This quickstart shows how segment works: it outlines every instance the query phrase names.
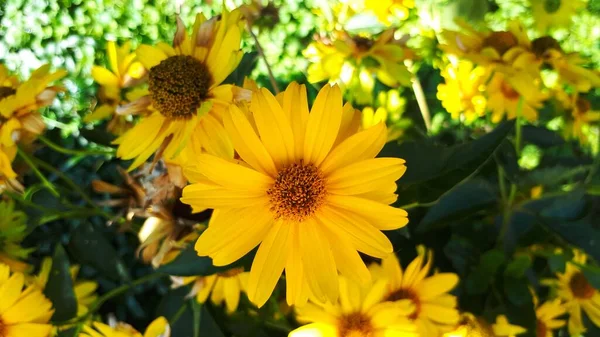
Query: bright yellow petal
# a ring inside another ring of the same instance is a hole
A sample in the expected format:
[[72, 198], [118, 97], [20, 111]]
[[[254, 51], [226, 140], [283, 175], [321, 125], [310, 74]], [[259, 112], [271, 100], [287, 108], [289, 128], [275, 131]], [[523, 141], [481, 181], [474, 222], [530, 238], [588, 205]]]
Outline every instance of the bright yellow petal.
[[120, 87], [120, 81], [118, 77], [114, 73], [103, 67], [93, 65], [92, 69], [91, 74], [95, 81], [101, 85], [111, 87]]
[[143, 64], [145, 68], [149, 70], [153, 67], [157, 65], [162, 61], [168, 58], [164, 51], [158, 48], [148, 45], [143, 44], [137, 48], [136, 53], [138, 60]]
[[195, 161], [199, 167], [202, 167], [203, 173], [206, 177], [216, 183], [226, 187], [249, 191], [262, 191], [266, 194], [267, 190], [273, 182], [272, 178], [252, 169], [229, 161], [218, 157], [206, 154], [200, 154]]
[[327, 202], [331, 205], [341, 209], [349, 211], [365, 219], [376, 228], [383, 230], [391, 230], [400, 228], [404, 226], [408, 223], [407, 212], [401, 209], [393, 207], [370, 200], [351, 196], [333, 195], [328, 195]]
[[350, 195], [355, 195], [373, 191], [374, 187], [378, 187], [383, 184], [387, 185], [399, 179], [406, 172], [405, 160], [397, 158], [375, 158], [361, 161], [339, 169], [331, 173], [327, 180], [327, 188], [329, 192], [333, 194]]
[[329, 153], [337, 136], [340, 127], [342, 115], [342, 98], [340, 88], [336, 85], [333, 86], [325, 85], [316, 98], [308, 118], [304, 144], [304, 156], [305, 162], [319, 166]]
[[144, 334], [144, 337], [167, 337], [170, 333], [170, 329], [169, 324], [166, 318], [161, 316], [155, 319], [147, 328]]

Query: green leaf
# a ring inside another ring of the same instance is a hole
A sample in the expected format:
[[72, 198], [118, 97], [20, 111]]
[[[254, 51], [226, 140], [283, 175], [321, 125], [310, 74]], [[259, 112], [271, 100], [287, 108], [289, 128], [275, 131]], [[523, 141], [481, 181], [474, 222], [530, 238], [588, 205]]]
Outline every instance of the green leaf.
[[76, 257], [82, 264], [88, 264], [95, 268], [107, 277], [116, 280], [121, 280], [126, 281], [130, 280], [128, 269], [123, 262], [112, 245], [107, 240], [101, 232], [88, 223], [84, 223], [77, 227], [73, 234], [69, 244], [69, 250], [72, 256]]
[[156, 271], [171, 275], [178, 276], [206, 276], [221, 272], [243, 265], [249, 265], [253, 258], [253, 251], [244, 257], [230, 265], [226, 266], [214, 266], [211, 258], [203, 256], [198, 256], [194, 248], [194, 243], [192, 243], [177, 256], [174, 261], [159, 267]]
[[509, 276], [515, 278], [519, 278], [523, 277], [527, 269], [531, 268], [532, 262], [530, 256], [526, 255], [519, 255], [513, 260], [508, 264], [504, 272], [505, 276]]
[[482, 179], [473, 179], [460, 184], [456, 186], [442, 196], [439, 201], [429, 209], [417, 228], [417, 232], [421, 233], [440, 228], [450, 221], [469, 216], [496, 203], [497, 197], [497, 193], [489, 183]]
[[505, 261], [505, 256], [503, 252], [494, 248], [493, 250], [488, 251], [481, 256], [479, 264], [472, 273], [468, 275], [466, 282], [467, 292], [470, 294], [482, 294], [487, 290], [489, 286], [496, 278], [496, 274], [501, 266]]
[[582, 272], [589, 283], [589, 284], [596, 289], [600, 290], [600, 268], [587, 265], [585, 265], [581, 267]]
[[224, 337], [224, 335], [220, 328], [215, 321], [211, 313], [207, 310], [207, 306], [203, 305], [201, 309], [200, 316], [200, 331], [202, 332], [202, 336], [220, 337]]
[[258, 59], [258, 52], [250, 52], [244, 54], [240, 63], [236, 69], [225, 79], [223, 83], [230, 84], [234, 84], [241, 87], [243, 83], [245, 77], [249, 76], [256, 66]]
[[194, 327], [193, 320], [193, 314], [190, 301], [196, 301], [195, 297], [188, 299], [187, 297], [191, 290], [189, 286], [172, 289], [161, 298], [156, 310], [156, 317], [163, 316], [167, 318], [171, 327], [171, 336], [192, 336]]
[[524, 304], [532, 302], [532, 297], [528, 287], [529, 283], [527, 279], [523, 277], [517, 278], [505, 275], [504, 280], [504, 291], [509, 301], [513, 304], [517, 306], [523, 306]]
[[378, 157], [398, 157], [406, 160], [407, 170], [404, 176], [397, 181], [400, 199], [397, 205], [407, 204], [415, 202], [424, 203], [435, 201], [443, 194], [478, 170], [492, 155], [514, 126], [514, 121], [506, 121], [493, 131], [476, 140], [463, 144], [450, 147], [445, 147], [433, 144], [429, 141], [411, 142], [400, 144], [392, 142], [385, 145]]
[[531, 143], [543, 148], [553, 147], [554, 146], [563, 145], [565, 142], [564, 138], [556, 132], [548, 129], [544, 127], [540, 127], [529, 125], [522, 125], [522, 135], [524, 143]]
[[563, 254], [557, 254], [555, 255], [551, 255], [547, 260], [550, 270], [554, 273], [564, 273], [565, 271], [567, 260]]
[[70, 272], [70, 266], [68, 258], [62, 245], [58, 244], [56, 246], [52, 260], [52, 265], [47, 284], [43, 292], [53, 304], [54, 312], [51, 320], [58, 321], [66, 321], [76, 316], [77, 312], [77, 301], [73, 287], [73, 283]]
[[592, 225], [592, 220], [583, 219], [578, 221], [571, 222], [557, 221], [545, 222], [546, 227], [553, 231], [567, 241], [583, 250], [597, 261], [600, 261], [600, 249], [597, 248], [600, 243], [600, 231]]

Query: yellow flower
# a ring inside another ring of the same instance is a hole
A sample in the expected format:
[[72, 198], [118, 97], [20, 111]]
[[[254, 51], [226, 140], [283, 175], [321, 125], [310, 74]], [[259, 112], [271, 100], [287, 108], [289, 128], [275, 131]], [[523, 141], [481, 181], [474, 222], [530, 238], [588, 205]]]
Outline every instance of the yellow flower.
[[223, 113], [231, 102], [242, 99], [249, 99], [249, 91], [229, 85], [220, 85], [223, 81], [237, 66], [241, 60], [243, 53], [240, 49], [241, 34], [244, 26], [240, 10], [229, 12], [225, 10], [218, 18], [208, 20], [201, 14], [197, 14], [191, 37], [188, 36], [181, 19], [177, 18], [177, 29], [173, 42], [173, 47], [160, 41], [156, 46], [142, 45], [135, 50], [138, 59], [148, 71], [148, 93], [135, 101], [118, 108], [118, 113], [145, 113], [139, 123], [115, 141], [119, 145], [117, 156], [126, 160], [135, 159], [129, 170], [137, 167], [158, 150], [167, 161], [180, 164], [204, 151], [227, 158], [233, 158], [233, 150], [230, 140], [226, 137], [221, 120]]
[[166, 318], [161, 316], [154, 320], [146, 329], [143, 335], [127, 324], [123, 323], [117, 323], [114, 327], [98, 322], [93, 322], [93, 328], [89, 326], [83, 326], [83, 332], [79, 334], [79, 337], [171, 337], [171, 330]]
[[557, 290], [557, 295], [563, 302], [569, 314], [568, 327], [570, 336], [577, 336], [585, 332], [586, 330], [583, 324], [581, 313], [583, 309], [593, 324], [600, 327], [600, 292], [590, 284], [581, 270], [576, 264], [585, 265], [588, 257], [582, 252], [578, 251], [574, 251], [574, 256], [572, 262], [568, 262], [564, 273], [557, 273], [557, 279], [545, 282]]
[[[146, 74], [146, 71], [140, 62], [136, 62], [136, 54], [131, 52], [131, 43], [127, 42], [119, 48], [114, 41], [108, 41], [106, 46], [109, 68], [95, 65], [92, 67], [91, 74], [95, 81], [100, 84], [99, 93], [101, 104], [96, 108], [94, 112], [88, 115], [84, 119], [85, 122], [90, 122], [112, 118], [108, 126], [108, 130], [118, 135], [122, 134], [131, 126], [126, 116], [115, 114], [118, 106], [122, 101], [122, 97], [125, 89], [139, 83], [141, 78]], [[142, 90], [127, 92], [126, 95], [128, 100], [136, 100]]]
[[471, 123], [476, 119], [485, 115], [486, 111], [486, 99], [484, 95], [486, 75], [486, 70], [482, 67], [475, 67], [470, 61], [461, 61], [456, 65], [448, 64], [441, 72], [442, 77], [445, 79], [445, 83], [437, 85], [437, 97], [441, 102], [443, 106], [451, 115], [453, 119], [457, 120], [464, 118], [467, 123]]
[[322, 303], [318, 301], [313, 301], [301, 307], [296, 307], [297, 319], [301, 322], [310, 323], [291, 332], [288, 337], [364, 337], [379, 336], [402, 337], [418, 337], [415, 326], [408, 317], [414, 311], [414, 306], [408, 301], [400, 301], [396, 303], [382, 302], [385, 295], [385, 280], [379, 280], [372, 286], [362, 286], [346, 278], [339, 276], [340, 295], [338, 300], [332, 303]]
[[461, 323], [453, 331], [443, 334], [443, 337], [511, 337], [526, 332], [526, 329], [519, 326], [513, 325], [510, 324], [505, 316], [501, 315], [496, 318], [496, 323], [490, 325], [486, 320], [481, 317], [476, 317], [469, 313], [464, 313], [462, 316]]
[[415, 0], [364, 0], [364, 6], [367, 10], [371, 10], [378, 17], [379, 21], [383, 23], [388, 26], [398, 19], [399, 20], [404, 20], [408, 18], [409, 14], [409, 10], [415, 7]]
[[21, 272], [27, 271], [30, 267], [27, 263], [21, 262], [35, 249], [25, 249], [20, 246], [22, 240], [25, 238], [27, 229], [26, 218], [26, 214], [15, 209], [14, 201], [0, 201], [0, 263], [8, 265], [12, 271]]
[[409, 317], [416, 325], [420, 336], [437, 336], [444, 332], [450, 331], [459, 321], [460, 317], [456, 308], [457, 300], [455, 296], [448, 294], [459, 282], [458, 276], [453, 273], [439, 273], [428, 277], [433, 259], [431, 251], [426, 252], [424, 248], [420, 247], [418, 256], [403, 270], [396, 256], [392, 255], [382, 260], [381, 265], [374, 264], [370, 267], [374, 279], [388, 278], [384, 300], [391, 301], [409, 300], [414, 306], [415, 310]]
[[[537, 110], [543, 106], [543, 101], [547, 99], [547, 95], [539, 89], [539, 82], [533, 79], [524, 73], [516, 73], [509, 76], [497, 71], [488, 83], [487, 90], [487, 94], [488, 98], [487, 105], [492, 114], [492, 122], [497, 123], [501, 121], [505, 118], [510, 119], [516, 118], [518, 114], [530, 122], [538, 120], [538, 114]], [[523, 101], [519, 112], [519, 103], [521, 96]]]
[[197, 166], [183, 171], [192, 183], [184, 189], [182, 201], [196, 210], [211, 208], [215, 210], [206, 230], [195, 244], [199, 255], [212, 257], [214, 265], [225, 266], [237, 260], [259, 245], [250, 273], [247, 290], [249, 299], [260, 307], [267, 301], [284, 269], [286, 274], [288, 304], [305, 303], [309, 290], [317, 299], [335, 301], [338, 295], [337, 271], [364, 284], [370, 282], [370, 273], [356, 250], [382, 259], [393, 251], [391, 243], [381, 231], [403, 227], [408, 221], [406, 211], [388, 206], [397, 199], [395, 182], [406, 170], [405, 161], [398, 158], [374, 158], [386, 142], [386, 126], [382, 123], [361, 132], [349, 127], [356, 111], [348, 104], [343, 106], [340, 87], [327, 85], [318, 93], [310, 113], [305, 86], [292, 83], [277, 99], [264, 88], [254, 94], [248, 115], [233, 104], [224, 116], [224, 123], [241, 160], [227, 160], [208, 154], [201, 154], [196, 159]]
[[570, 25], [575, 14], [581, 9], [585, 8], [586, 2], [582, 0], [529, 0], [531, 5], [532, 12], [537, 29], [542, 32], [546, 32], [550, 28], [555, 28], [566, 27]]
[[45, 128], [45, 124], [37, 109], [50, 105], [58, 92], [62, 90], [58, 87], [49, 86], [50, 83], [65, 76], [67, 71], [62, 70], [52, 73], [48, 64], [44, 65], [32, 72], [28, 80], [21, 83], [16, 76], [11, 76], [5, 66], [0, 63], [0, 179], [8, 186], [16, 176], [10, 165], [16, 154], [16, 147], [19, 142], [29, 143], [33, 141], [37, 135], [41, 134]]
[[48, 324], [53, 313], [52, 304], [37, 287], [31, 286], [24, 289], [25, 276], [21, 273], [11, 273], [8, 265], [0, 264], [0, 295], [2, 299], [0, 302], [0, 336], [7, 337], [48, 337], [52, 329], [52, 325]]
[[568, 107], [571, 111], [570, 126], [570, 130], [567, 130], [567, 133], [570, 137], [578, 139], [583, 144], [588, 144], [588, 138], [585, 131], [592, 124], [594, 124], [600, 121], [600, 111], [595, 110], [591, 110], [591, 104], [587, 99], [580, 97], [577, 93], [571, 96], [571, 101]]
[[553, 337], [554, 335], [553, 331], [566, 325], [566, 321], [557, 318], [566, 313], [566, 309], [559, 298], [551, 301], [547, 301], [540, 305], [538, 305], [536, 297], [534, 295], [536, 309], [537, 327], [536, 326], [537, 337]]
[[212, 303], [216, 305], [221, 305], [224, 301], [228, 313], [232, 313], [236, 311], [239, 303], [241, 293], [246, 291], [249, 272], [244, 272], [244, 268], [234, 268], [227, 271], [208, 276], [192, 277], [186, 277], [182, 278], [180, 285], [194, 284], [190, 296], [196, 296], [198, 303], [204, 303], [210, 298]]
[[372, 93], [375, 83], [375, 76], [387, 86], [394, 87], [401, 85], [409, 86], [412, 75], [404, 64], [404, 60], [412, 58], [412, 53], [404, 46], [402, 41], [394, 39], [394, 30], [390, 29], [381, 33], [376, 40], [361, 36], [351, 36], [345, 32], [337, 32], [334, 39], [321, 38], [309, 45], [304, 53], [311, 63], [308, 68], [308, 81], [314, 83], [327, 80], [331, 83], [337, 83], [346, 90], [352, 92], [352, 97], [358, 104], [369, 104], [372, 100]]

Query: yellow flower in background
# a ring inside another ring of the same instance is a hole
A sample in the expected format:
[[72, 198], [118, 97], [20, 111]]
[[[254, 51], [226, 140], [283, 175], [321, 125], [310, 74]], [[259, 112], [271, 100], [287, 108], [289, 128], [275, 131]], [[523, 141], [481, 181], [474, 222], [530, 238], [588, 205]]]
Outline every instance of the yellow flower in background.
[[484, 94], [486, 77], [486, 70], [482, 67], [475, 67], [470, 61], [460, 61], [457, 65], [449, 64], [440, 72], [445, 81], [437, 86], [437, 98], [441, 101], [442, 105], [451, 115], [453, 119], [458, 120], [464, 118], [466, 123], [470, 123], [480, 117], [484, 116], [486, 112], [486, 99]]
[[233, 158], [233, 148], [223, 129], [221, 119], [229, 104], [238, 100], [251, 98], [249, 91], [230, 85], [220, 85], [237, 66], [241, 60], [243, 53], [240, 49], [241, 35], [244, 28], [241, 11], [237, 9], [231, 12], [224, 10], [218, 18], [207, 20], [203, 14], [198, 14], [190, 37], [181, 20], [177, 18], [177, 29], [173, 42], [173, 47], [160, 41], [156, 46], [142, 45], [137, 48], [136, 53], [138, 59], [148, 71], [148, 93], [135, 101], [119, 108], [119, 113], [145, 113], [139, 123], [116, 140], [118, 147], [117, 156], [125, 160], [134, 159], [129, 170], [139, 166], [160, 149], [166, 161], [181, 164], [203, 151], [226, 158]]
[[383, 302], [385, 294], [385, 280], [379, 280], [372, 286], [362, 286], [346, 278], [339, 276], [340, 295], [338, 300], [331, 303], [322, 303], [318, 301], [312, 301], [305, 305], [296, 308], [298, 322], [309, 323], [289, 333], [289, 337], [365, 337], [378, 336], [401, 337], [418, 337], [415, 326], [408, 317], [412, 314], [415, 309], [411, 302], [407, 300], [395, 302]]
[[559, 298], [551, 301], [547, 301], [540, 305], [538, 305], [536, 296], [534, 296], [536, 310], [537, 326], [537, 337], [553, 337], [554, 335], [553, 331], [566, 325], [566, 321], [557, 318], [566, 314], [566, 309]]
[[232, 313], [236, 311], [239, 304], [241, 293], [246, 292], [247, 282], [248, 282], [249, 272], [245, 272], [243, 268], [234, 268], [227, 271], [208, 276], [190, 277], [182, 277], [179, 285], [185, 285], [193, 283], [193, 287], [189, 296], [195, 296], [198, 303], [204, 303], [210, 298], [211, 302], [216, 305], [222, 305], [224, 301], [228, 313]]
[[489, 324], [486, 320], [481, 317], [477, 317], [469, 313], [463, 313], [460, 324], [453, 331], [443, 334], [443, 337], [511, 337], [526, 332], [526, 329], [522, 328], [522, 327], [510, 324], [505, 316], [501, 315], [496, 318], [496, 324]]
[[24, 289], [25, 276], [21, 273], [10, 273], [10, 268], [4, 264], [0, 264], [0, 294], [2, 294], [2, 299], [0, 302], [0, 335], [3, 337], [48, 337], [52, 330], [52, 326], [48, 323], [53, 314], [52, 303], [35, 286], [31, 286]]
[[586, 5], [586, 1], [580, 0], [529, 0], [536, 27], [540, 32], [545, 32], [549, 29], [567, 27], [572, 23], [573, 18], [579, 10], [584, 9]]
[[327, 80], [330, 83], [338, 83], [344, 90], [352, 93], [351, 97], [359, 104], [370, 104], [372, 100], [372, 93], [375, 83], [375, 77], [388, 86], [393, 87], [410, 85], [411, 74], [404, 64], [405, 60], [413, 58], [413, 53], [404, 45], [405, 41], [394, 39], [394, 29], [383, 31], [376, 39], [360, 36], [351, 36], [345, 32], [335, 32], [333, 39], [323, 37], [312, 43], [305, 49], [303, 53], [311, 63], [308, 68], [308, 80], [311, 84]]
[[34, 249], [26, 249], [21, 247], [21, 241], [25, 238], [27, 229], [26, 219], [27, 220], [26, 214], [15, 209], [15, 203], [11, 200], [0, 202], [0, 263], [9, 266], [12, 271], [19, 272], [26, 272], [31, 268], [27, 263], [22, 262]]
[[406, 170], [405, 161], [398, 158], [374, 158], [385, 144], [387, 133], [383, 123], [360, 132], [350, 126], [356, 111], [348, 104], [343, 106], [340, 87], [327, 85], [317, 95], [310, 113], [305, 86], [292, 83], [277, 99], [265, 88], [255, 93], [248, 114], [233, 104], [224, 118], [224, 125], [232, 139], [240, 160], [228, 160], [209, 154], [201, 154], [195, 159], [196, 166], [183, 171], [192, 183], [184, 189], [182, 201], [196, 210], [211, 208], [215, 210], [206, 230], [195, 244], [198, 255], [211, 257], [215, 265], [224, 266], [236, 261], [258, 245], [258, 249], [251, 268], [247, 290], [249, 299], [259, 307], [267, 301], [285, 268], [288, 304], [303, 304], [311, 292], [319, 301], [336, 301], [338, 296], [338, 270], [344, 275], [363, 284], [370, 282], [370, 274], [357, 251], [380, 258], [386, 257], [393, 249], [390, 240], [380, 231], [401, 228], [408, 223], [406, 211], [388, 206], [397, 199], [395, 182]]
[[[548, 96], [539, 89], [540, 84], [524, 73], [520, 73], [509, 76], [496, 71], [487, 86], [487, 108], [492, 112], [492, 122], [497, 123], [501, 122], [504, 118], [511, 119], [515, 119], [519, 114], [530, 122], [538, 120], [538, 114], [537, 109], [541, 108]], [[520, 108], [519, 103], [521, 96], [523, 101]]]
[[567, 107], [571, 112], [569, 120], [570, 129], [566, 130], [568, 136], [579, 140], [581, 144], [588, 144], [588, 138], [587, 133], [590, 126], [600, 121], [600, 111], [591, 109], [591, 105], [590, 101], [576, 94], [571, 95], [570, 101]]
[[388, 279], [384, 297], [384, 301], [394, 301], [409, 300], [414, 306], [415, 310], [409, 317], [416, 325], [419, 336], [437, 336], [444, 332], [451, 331], [459, 322], [460, 316], [456, 308], [457, 302], [456, 297], [448, 293], [459, 283], [459, 277], [453, 273], [438, 273], [428, 277], [432, 267], [433, 255], [431, 250], [427, 251], [420, 246], [418, 256], [410, 263], [406, 269], [402, 268], [397, 257], [393, 254], [382, 260], [381, 265], [373, 264], [370, 268], [374, 279]]
[[575, 250], [573, 260], [567, 263], [564, 273], [556, 273], [557, 279], [553, 280], [546, 280], [545, 283], [553, 287], [558, 297], [563, 301], [569, 315], [568, 326], [570, 336], [578, 336], [586, 331], [582, 318], [582, 309], [595, 326], [600, 327], [600, 292], [591, 285], [582, 271], [576, 264], [585, 265], [587, 261], [587, 256], [582, 252]]
[[371, 10], [378, 17], [379, 21], [388, 26], [397, 20], [405, 20], [408, 18], [410, 9], [415, 8], [415, 0], [364, 0], [364, 6], [367, 10]]
[[[77, 316], [81, 316], [87, 313], [91, 304], [96, 301], [97, 298], [96, 291], [98, 287], [98, 283], [94, 281], [78, 280], [78, 275], [80, 267], [76, 265], [70, 267], [71, 278], [73, 282], [73, 289], [75, 293], [78, 308], [77, 312]], [[43, 259], [39, 273], [31, 282], [43, 291], [47, 284], [52, 267], [52, 260], [49, 256]]]
[[125, 93], [124, 89], [128, 88], [138, 83], [146, 73], [146, 69], [136, 59], [135, 53], [131, 52], [131, 43], [127, 42], [121, 46], [117, 46], [114, 41], [107, 41], [106, 47], [106, 51], [108, 59], [108, 67], [104, 67], [95, 65], [92, 67], [91, 74], [94, 79], [100, 86], [99, 91], [99, 95], [101, 103], [93, 112], [84, 118], [84, 122], [89, 122], [107, 119], [111, 119], [108, 125], [108, 130], [115, 134], [119, 135], [123, 133], [131, 127], [131, 122], [127, 120], [127, 116], [120, 115], [116, 114], [118, 106], [123, 100], [123, 95], [126, 95], [128, 101], [133, 101], [143, 94], [143, 90], [132, 91]]
[[143, 335], [129, 325], [124, 323], [117, 323], [114, 327], [98, 322], [93, 322], [93, 328], [89, 326], [83, 326], [83, 332], [77, 337], [171, 337], [171, 330], [168, 322], [166, 318], [161, 316], [154, 320], [146, 329]]

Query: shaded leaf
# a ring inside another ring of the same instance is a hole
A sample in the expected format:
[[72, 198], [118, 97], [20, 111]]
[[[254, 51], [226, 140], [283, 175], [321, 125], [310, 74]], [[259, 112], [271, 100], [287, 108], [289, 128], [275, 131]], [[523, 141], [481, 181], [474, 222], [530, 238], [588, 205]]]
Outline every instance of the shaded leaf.
[[554, 273], [563, 273], [565, 272], [566, 264], [567, 260], [563, 254], [558, 254], [554, 255], [551, 255], [547, 260], [550, 270]]
[[508, 276], [514, 278], [522, 278], [524, 275], [527, 269], [531, 267], [532, 263], [530, 256], [526, 255], [519, 255], [513, 260], [508, 264], [504, 271], [505, 276]]
[[51, 320], [58, 321], [66, 321], [76, 316], [77, 312], [77, 301], [73, 287], [73, 283], [70, 272], [70, 266], [68, 258], [62, 245], [57, 244], [52, 259], [52, 265], [47, 283], [45, 288], [44, 293], [53, 304], [54, 312]]
[[531, 143], [543, 148], [546, 148], [565, 144], [565, 140], [561, 135], [556, 132], [543, 127], [539, 127], [531, 125], [522, 125], [522, 138], [525, 143]]
[[223, 83], [230, 84], [234, 84], [238, 86], [243, 86], [244, 78], [249, 76], [256, 66], [258, 59], [258, 52], [253, 51], [244, 54], [240, 63], [236, 69], [225, 79]]
[[481, 294], [486, 291], [491, 283], [495, 280], [497, 271], [505, 261], [505, 256], [503, 252], [497, 249], [493, 249], [484, 253], [480, 258], [479, 264], [472, 273], [468, 275], [466, 282], [467, 292], [471, 294]]

